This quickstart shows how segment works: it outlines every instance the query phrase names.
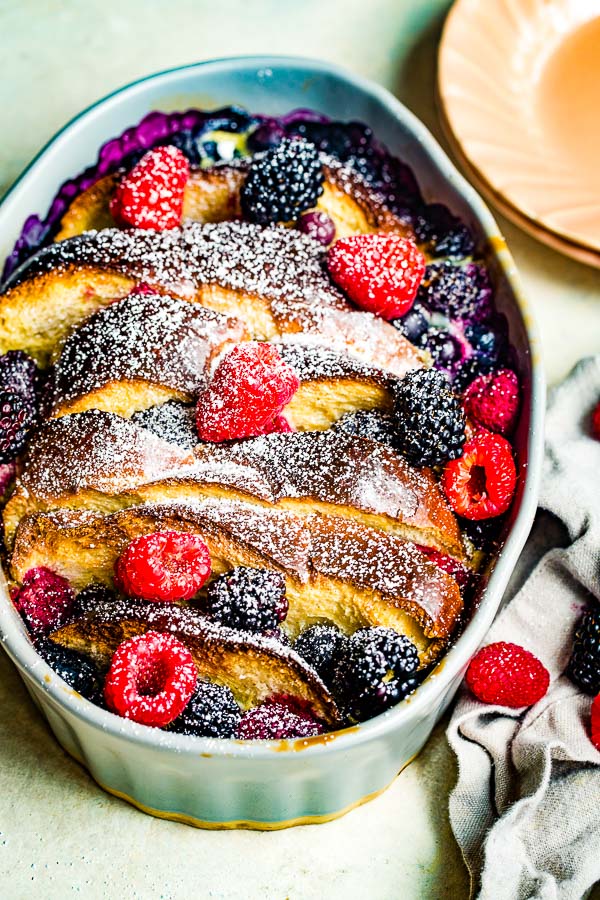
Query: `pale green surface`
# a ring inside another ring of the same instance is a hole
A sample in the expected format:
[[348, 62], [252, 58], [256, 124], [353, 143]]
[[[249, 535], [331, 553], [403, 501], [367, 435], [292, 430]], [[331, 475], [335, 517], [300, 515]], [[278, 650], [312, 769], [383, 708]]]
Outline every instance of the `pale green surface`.
[[[440, 728], [421, 755], [383, 796], [337, 822], [270, 834], [203, 832], [150, 818], [101, 792], [79, 766], [65, 757], [34, 710], [14, 671], [3, 654], [0, 661], [0, 895], [8, 900], [37, 897], [46, 900], [71, 896], [142, 898], [332, 898], [386, 900], [467, 896], [466, 876], [447, 822], [447, 794], [455, 779], [454, 762]], [[72, 115], [107, 92], [146, 73], [205, 58], [240, 53], [279, 52], [321, 57], [340, 63], [389, 86], [437, 132], [433, 101], [433, 63], [437, 16], [447, 5], [446, 0], [293, 0], [214, 0], [210, 4], [201, 0], [125, 0], [121, 2], [38, 0], [0, 1], [3, 73], [0, 88], [3, 130], [0, 145], [0, 190], [6, 189], [32, 155]], [[577, 358], [600, 348], [600, 274], [566, 260], [506, 225], [505, 232], [541, 325], [546, 368], [552, 381], [562, 376]]]

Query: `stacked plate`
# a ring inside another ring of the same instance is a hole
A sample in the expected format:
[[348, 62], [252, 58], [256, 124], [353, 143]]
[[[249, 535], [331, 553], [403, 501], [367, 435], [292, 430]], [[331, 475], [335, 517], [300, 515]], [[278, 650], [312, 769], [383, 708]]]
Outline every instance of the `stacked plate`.
[[566, 254], [600, 269], [600, 118], [597, 113], [600, 94], [600, 0], [457, 0], [447, 19], [439, 51], [438, 88], [443, 125], [453, 149], [479, 190], [487, 195], [511, 219], [545, 243]]

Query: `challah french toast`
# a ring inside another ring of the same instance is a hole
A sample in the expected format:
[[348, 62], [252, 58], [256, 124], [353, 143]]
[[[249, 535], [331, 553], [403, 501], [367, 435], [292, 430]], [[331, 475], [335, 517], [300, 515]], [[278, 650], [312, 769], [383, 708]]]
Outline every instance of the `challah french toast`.
[[[334, 158], [325, 156], [323, 160], [324, 183], [323, 192], [315, 207], [329, 216], [335, 225], [337, 236], [344, 237], [355, 234], [383, 231], [394, 231], [405, 235], [411, 233], [410, 225], [387, 206], [384, 198], [355, 171]], [[237, 160], [236, 165], [222, 164], [206, 169], [193, 169], [185, 186], [183, 205], [184, 219], [205, 224], [227, 221], [241, 216], [240, 192], [246, 177], [247, 165], [243, 160]], [[59, 241], [76, 236], [86, 231], [114, 227], [116, 223], [110, 211], [110, 204], [118, 185], [118, 175], [106, 175], [77, 196], [61, 220], [60, 229], [54, 239]]]
[[132, 539], [161, 530], [200, 534], [210, 552], [212, 577], [240, 566], [276, 570], [285, 576], [289, 609], [282, 627], [292, 639], [312, 625], [327, 622], [350, 634], [363, 626], [383, 625], [409, 636], [416, 646], [423, 665], [437, 657], [457, 621], [462, 605], [456, 581], [425, 558], [412, 544], [347, 520], [340, 521], [324, 516], [299, 517], [287, 511], [265, 510], [232, 501], [207, 501], [201, 505], [153, 504], [129, 508], [105, 517], [99, 513], [63, 510], [26, 517], [18, 530], [11, 562], [14, 578], [21, 584], [27, 572], [45, 563], [79, 590], [95, 580], [114, 587], [115, 563]]
[[464, 553], [456, 521], [430, 470], [411, 467], [394, 450], [370, 439], [332, 431], [274, 434], [229, 444], [199, 443], [192, 453], [161, 440], [146, 429], [113, 414], [94, 410], [49, 421], [31, 441], [27, 463], [4, 510], [5, 537], [9, 545], [22, 516], [59, 507], [114, 511], [144, 502], [184, 502], [212, 497], [241, 500], [311, 514], [317, 511], [354, 520], [442, 550], [462, 560]]
[[329, 726], [340, 724], [340, 715], [330, 692], [315, 672], [294, 650], [275, 638], [255, 635], [218, 625], [196, 610], [170, 604], [115, 598], [114, 602], [101, 601], [77, 619], [53, 632], [50, 639], [63, 647], [89, 655], [100, 668], [107, 668], [116, 649], [121, 643], [149, 630], [168, 631], [190, 649], [200, 678], [230, 688], [241, 709], [256, 707], [273, 695], [289, 693], [308, 705], [316, 718]]
[[239, 738], [304, 737], [374, 716], [414, 691], [456, 633], [473, 599], [477, 557], [490, 548], [514, 493], [516, 473], [509, 441], [518, 413], [518, 385], [484, 266], [470, 259], [475, 247], [467, 229], [442, 206], [425, 203], [411, 174], [360, 126], [295, 115], [278, 121], [234, 111], [228, 138], [226, 110], [216, 117], [192, 111], [160, 118], [155, 142], [133, 130], [100, 155], [98, 167], [69, 182], [33, 238], [26, 228], [6, 269], [19, 264], [0, 296], [0, 463], [17, 459], [19, 471], [3, 511], [14, 601], [40, 653], [69, 683], [80, 685], [82, 665], [103, 688], [83, 693], [119, 716], [189, 734]]
[[[233, 344], [248, 338], [243, 323], [207, 309], [178, 300], [166, 294], [134, 293], [101, 309], [72, 331], [53, 369], [52, 416], [59, 416], [88, 409], [101, 409], [126, 416], [173, 399], [191, 402], [209, 379], [211, 364], [228, 343]], [[345, 413], [359, 409], [390, 409], [392, 375], [349, 356], [322, 347], [293, 343], [277, 345], [281, 356], [298, 374], [301, 384], [283, 413], [293, 427], [303, 430], [327, 428]]]

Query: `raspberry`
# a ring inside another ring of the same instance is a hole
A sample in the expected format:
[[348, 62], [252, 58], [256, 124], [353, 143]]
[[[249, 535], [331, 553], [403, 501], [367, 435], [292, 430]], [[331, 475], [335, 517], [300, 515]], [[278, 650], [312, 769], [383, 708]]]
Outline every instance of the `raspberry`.
[[396, 445], [410, 463], [417, 466], [434, 466], [456, 458], [460, 455], [465, 439], [465, 415], [459, 400], [452, 392], [444, 374], [434, 369], [411, 371], [393, 386], [396, 427]]
[[119, 589], [130, 596], [159, 601], [188, 600], [196, 594], [208, 579], [211, 569], [210, 554], [204, 541], [198, 535], [166, 531], [141, 536], [131, 541], [118, 559], [115, 566], [115, 581]]
[[189, 164], [183, 153], [174, 146], [162, 146], [148, 152], [121, 181], [110, 204], [111, 213], [120, 226], [137, 228], [160, 230], [178, 227], [181, 223], [185, 186], [189, 176]]
[[334, 626], [317, 624], [308, 628], [298, 637], [293, 646], [294, 650], [315, 670], [327, 685], [332, 682], [334, 668], [342, 654], [347, 650], [348, 638]]
[[36, 650], [53, 670], [74, 690], [92, 702], [96, 702], [100, 696], [100, 683], [97, 668], [89, 658], [73, 650], [58, 645], [49, 640], [44, 639], [36, 642]]
[[242, 713], [235, 700], [232, 692], [228, 687], [206, 682], [199, 682], [193, 695], [184, 710], [169, 726], [169, 730], [187, 735], [203, 737], [228, 738], [234, 737], [241, 719]]
[[573, 682], [583, 691], [593, 696], [600, 692], [600, 609], [592, 606], [584, 615], [579, 623], [575, 634], [573, 650], [566, 673]]
[[29, 570], [24, 576], [22, 586], [14, 598], [14, 604], [24, 620], [31, 634], [36, 637], [43, 636], [64, 624], [69, 618], [75, 599], [74, 591], [66, 579], [46, 567], [37, 567]]
[[323, 190], [323, 174], [318, 152], [314, 145], [302, 139], [292, 140], [285, 138], [277, 146], [254, 157], [240, 195], [242, 212], [247, 220], [264, 225], [271, 223], [294, 221], [303, 212], [314, 207]]
[[288, 604], [284, 577], [276, 572], [240, 566], [219, 577], [208, 586], [206, 611], [220, 623], [231, 628], [258, 633], [262, 633], [276, 629], [279, 623], [285, 619], [288, 611]]
[[595, 748], [600, 752], [600, 694], [598, 694], [592, 703], [591, 708], [591, 740]]
[[327, 264], [332, 278], [356, 305], [389, 320], [404, 316], [412, 306], [425, 270], [425, 259], [413, 242], [396, 234], [362, 234], [338, 240], [328, 251]]
[[464, 398], [465, 412], [480, 424], [491, 431], [506, 435], [513, 431], [516, 423], [520, 404], [518, 377], [511, 369], [503, 369], [495, 373], [476, 377], [466, 390]]
[[517, 708], [531, 705], [538, 702], [547, 692], [550, 678], [548, 671], [532, 653], [513, 643], [497, 642], [484, 647], [478, 651], [469, 664], [465, 677], [466, 684], [475, 696], [484, 703]]
[[282, 429], [281, 421], [274, 422], [299, 387], [299, 380], [293, 369], [282, 360], [276, 348], [269, 343], [248, 342], [235, 346], [219, 363], [208, 388], [200, 395], [197, 406], [197, 428], [200, 439], [215, 442], [251, 437]]
[[469, 584], [473, 572], [457, 560], [433, 548], [420, 545], [416, 545], [419, 550], [433, 563], [454, 578], [460, 588], [464, 588]]
[[465, 444], [462, 456], [447, 463], [444, 469], [441, 480], [442, 487], [452, 509], [458, 514], [468, 519], [475, 520], [491, 518], [502, 514], [510, 507], [516, 486], [516, 470], [509, 442], [503, 437], [487, 432], [481, 432]]
[[413, 677], [420, 663], [415, 645], [406, 637], [389, 628], [379, 626], [363, 628], [353, 634], [348, 643], [346, 651], [341, 654], [333, 672], [333, 689], [336, 697], [352, 720], [361, 721], [371, 718], [399, 701], [417, 686]]
[[148, 631], [121, 643], [113, 656], [104, 687], [104, 694], [109, 709], [121, 716], [149, 726], [163, 727], [176, 719], [185, 708], [193, 693], [197, 682], [197, 670], [190, 651], [172, 635]]
[[591, 420], [591, 430], [592, 436], [599, 440], [600, 440], [600, 402], [598, 402], [594, 409], [592, 413]]
[[290, 739], [288, 738], [307, 737], [322, 734], [324, 730], [323, 726], [301, 708], [291, 704], [268, 700], [259, 706], [246, 712], [242, 718], [237, 731], [237, 738], [245, 740]]
[[0, 390], [0, 463], [11, 462], [24, 449], [31, 427], [35, 421], [37, 413], [34, 401], [29, 397], [9, 391]]

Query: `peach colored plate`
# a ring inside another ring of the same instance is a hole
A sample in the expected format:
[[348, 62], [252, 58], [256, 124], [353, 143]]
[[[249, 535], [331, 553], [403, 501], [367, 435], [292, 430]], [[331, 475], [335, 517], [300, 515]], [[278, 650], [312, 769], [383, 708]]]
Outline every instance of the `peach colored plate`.
[[600, 268], [600, 0], [457, 0], [447, 19], [439, 51], [438, 92], [443, 121], [450, 142], [478, 185], [509, 217], [543, 241], [569, 255]]

